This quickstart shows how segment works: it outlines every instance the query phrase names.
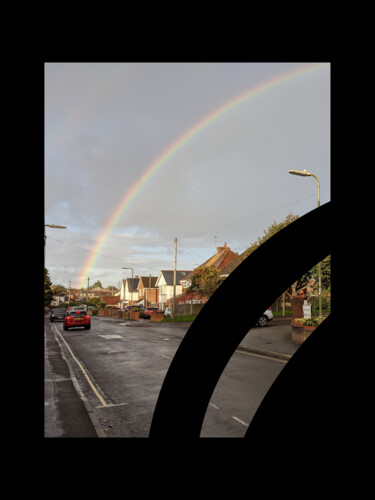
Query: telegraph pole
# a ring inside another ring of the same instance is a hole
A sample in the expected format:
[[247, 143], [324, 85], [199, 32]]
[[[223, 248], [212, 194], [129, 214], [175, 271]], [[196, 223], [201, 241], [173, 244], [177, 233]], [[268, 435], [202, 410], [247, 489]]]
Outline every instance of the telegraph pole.
[[175, 238], [174, 243], [174, 269], [173, 288], [173, 302], [172, 315], [173, 323], [175, 320], [175, 308], [176, 288], [176, 276], [177, 256], [177, 238]]
[[87, 304], [88, 306], [89, 298], [89, 277], [88, 277], [87, 292]]

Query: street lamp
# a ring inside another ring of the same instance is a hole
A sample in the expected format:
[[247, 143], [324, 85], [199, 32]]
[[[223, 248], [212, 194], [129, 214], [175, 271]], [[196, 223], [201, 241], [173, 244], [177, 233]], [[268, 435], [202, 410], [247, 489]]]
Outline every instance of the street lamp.
[[51, 224], [44, 224], [44, 261], [45, 259], [45, 254], [46, 238], [47, 238], [46, 235], [45, 227], [55, 228], [62, 229], [66, 229], [66, 226]]
[[122, 269], [128, 269], [132, 271], [132, 278], [131, 293], [131, 305], [134, 305], [132, 304], [133, 300], [132, 298], [133, 296], [133, 268], [129, 267], [122, 267]]
[[[51, 224], [44, 224], [45, 227], [55, 228], [62, 229], [66, 229], [66, 226]], [[46, 241], [46, 234], [44, 229], [44, 245]]]
[[[317, 182], [318, 196], [318, 207], [320, 207], [320, 182], [318, 177], [314, 174], [305, 170], [304, 171], [294, 170], [289, 170], [289, 173], [294, 175], [305, 176], [311, 176], [315, 178]], [[318, 265], [319, 285], [319, 317], [320, 323], [322, 320], [322, 308], [321, 287], [321, 264], [319, 261]]]

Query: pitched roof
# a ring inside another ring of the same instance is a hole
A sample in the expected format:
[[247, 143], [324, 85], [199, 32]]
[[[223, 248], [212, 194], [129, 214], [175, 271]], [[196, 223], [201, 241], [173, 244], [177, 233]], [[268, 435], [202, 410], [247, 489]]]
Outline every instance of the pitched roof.
[[[167, 285], [173, 285], [174, 274], [174, 270], [163, 270], [160, 272], [164, 274], [163, 275]], [[176, 274], [176, 284], [179, 284], [180, 281], [185, 279], [188, 275], [192, 273], [192, 271], [178, 271], [177, 269]]]
[[212, 256], [211, 258], [204, 262], [201, 266], [207, 267], [209, 266], [213, 266], [220, 271], [232, 262], [238, 258], [238, 254], [234, 252], [228, 247], [226, 242], [223, 247], [217, 247], [217, 253]]
[[133, 290], [134, 292], [138, 291], [139, 278], [126, 278], [128, 285], [128, 290], [131, 291]]
[[157, 282], [158, 277], [148, 276], [141, 276], [140, 281], [142, 281], [144, 288], [155, 288], [156, 280]]
[[235, 268], [253, 252], [255, 248], [251, 246], [238, 256], [232, 261], [224, 267], [221, 270], [220, 275], [223, 276], [229, 275]]

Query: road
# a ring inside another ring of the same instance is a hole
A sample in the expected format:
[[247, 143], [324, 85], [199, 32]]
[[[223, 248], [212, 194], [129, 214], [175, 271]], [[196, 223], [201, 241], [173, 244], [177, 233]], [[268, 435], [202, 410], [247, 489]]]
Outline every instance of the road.
[[[52, 323], [51, 328], [74, 374], [76, 388], [83, 399], [87, 401], [87, 406], [93, 410], [90, 415], [101, 435], [108, 437], [148, 437], [154, 409], [162, 383], [175, 353], [183, 337], [187, 330], [187, 326], [152, 324], [146, 321], [134, 325], [116, 320], [112, 321], [106, 318], [92, 317], [91, 330], [75, 329], [64, 332], [61, 322]], [[257, 355], [238, 350], [234, 354], [224, 371], [211, 398], [202, 428], [201, 437], [243, 437], [251, 420], [264, 396], [279, 373], [285, 365], [286, 361]]]

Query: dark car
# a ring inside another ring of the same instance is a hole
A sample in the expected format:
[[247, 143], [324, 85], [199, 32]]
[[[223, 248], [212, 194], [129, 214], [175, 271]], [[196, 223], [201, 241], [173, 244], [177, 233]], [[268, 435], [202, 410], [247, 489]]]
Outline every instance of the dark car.
[[151, 313], [160, 311], [158, 307], [148, 307], [144, 310], [144, 314], [143, 317], [146, 318], [151, 318]]
[[64, 330], [68, 330], [73, 327], [83, 327], [86, 329], [91, 329], [91, 321], [90, 317], [85, 310], [69, 310], [66, 315], [64, 319], [64, 324], [63, 326]]
[[50, 311], [50, 315], [49, 318], [51, 322], [60, 320], [62, 322], [66, 314], [66, 310], [63, 308], [55, 308]]

